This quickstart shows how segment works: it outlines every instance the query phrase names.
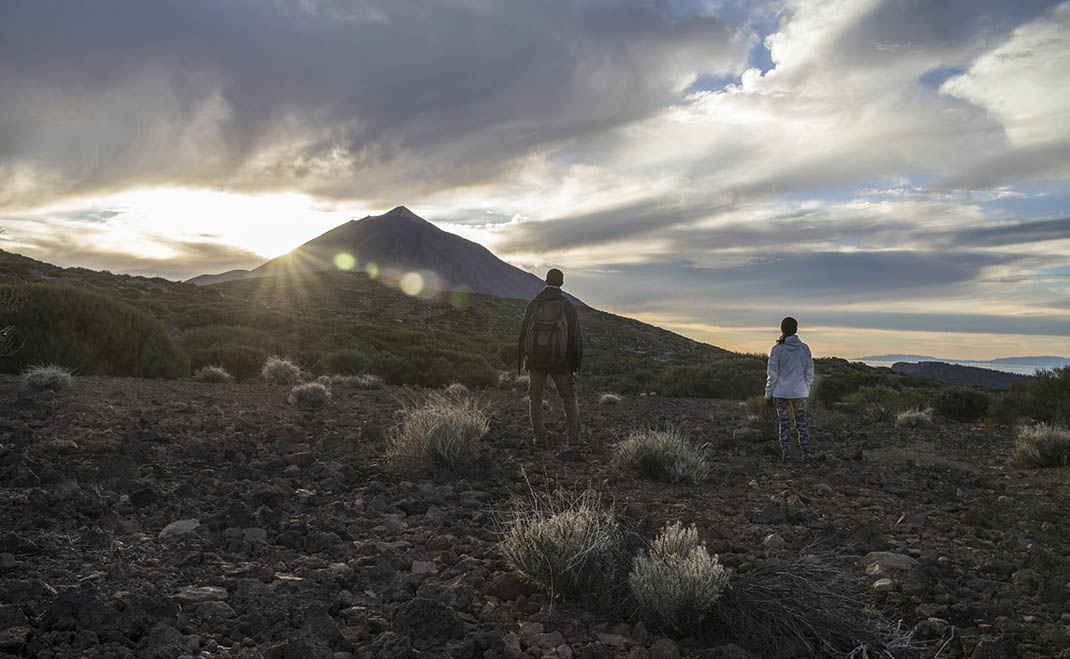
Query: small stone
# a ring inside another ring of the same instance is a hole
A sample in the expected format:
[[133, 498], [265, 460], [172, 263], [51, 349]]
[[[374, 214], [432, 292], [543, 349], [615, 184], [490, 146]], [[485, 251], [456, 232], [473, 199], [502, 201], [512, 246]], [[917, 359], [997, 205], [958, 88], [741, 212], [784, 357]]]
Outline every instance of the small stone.
[[1012, 581], [1014, 584], [1029, 588], [1034, 588], [1039, 585], [1040, 579], [1039, 575], [1034, 571], [1030, 569], [1021, 569], [1016, 571], [1012, 575]]
[[633, 644], [631, 640], [619, 634], [599, 633], [596, 636], [601, 643], [608, 646], [623, 649]]
[[786, 541], [778, 534], [772, 533], [763, 538], [762, 545], [766, 552], [774, 553], [783, 550], [787, 545]]
[[199, 519], [183, 519], [171, 523], [162, 529], [158, 535], [159, 539], [185, 534], [191, 532], [200, 526]]
[[433, 561], [413, 561], [411, 569], [411, 573], [415, 575], [433, 575], [438, 574], [439, 570]]
[[308, 451], [294, 453], [286, 456], [283, 460], [286, 465], [304, 467], [312, 465], [316, 459], [315, 453]]
[[[905, 554], [882, 551], [869, 552], [864, 558], [863, 562], [867, 567], [867, 573], [871, 574], [885, 574], [912, 570], [919, 565], [917, 560]], [[871, 567], [875, 564], [879, 565], [875, 568]], [[872, 568], [874, 572], [868, 572]]]
[[13, 569], [22, 564], [14, 558], [14, 554], [3, 552], [5, 553], [0, 553], [0, 571], [5, 571]]
[[563, 635], [559, 630], [547, 633], [539, 634], [532, 638], [532, 645], [544, 649], [551, 649], [559, 647], [565, 643], [565, 639]]
[[829, 484], [825, 483], [819, 483], [816, 488], [816, 492], [821, 495], [827, 497], [833, 496], [834, 492], [832, 488]]
[[257, 527], [250, 527], [242, 530], [242, 533], [245, 540], [252, 542], [262, 542], [267, 540], [267, 532], [265, 529]]
[[220, 618], [228, 619], [236, 617], [236, 612], [227, 603], [220, 601], [205, 601], [196, 605], [193, 610], [194, 615], [201, 619]]
[[0, 651], [15, 653], [23, 650], [31, 632], [30, 628], [26, 626], [16, 626], [4, 630], [0, 630]]
[[894, 582], [888, 578], [883, 578], [873, 582], [873, 590], [876, 592], [891, 592], [894, 588]]
[[650, 646], [649, 651], [651, 659], [680, 659], [681, 653], [677, 643], [668, 638], [662, 637], [657, 640], [654, 644]]
[[192, 604], [210, 601], [219, 601], [227, 599], [228, 593], [225, 588], [213, 586], [201, 586], [199, 587], [189, 586], [179, 588], [179, 592], [173, 598], [184, 604]]

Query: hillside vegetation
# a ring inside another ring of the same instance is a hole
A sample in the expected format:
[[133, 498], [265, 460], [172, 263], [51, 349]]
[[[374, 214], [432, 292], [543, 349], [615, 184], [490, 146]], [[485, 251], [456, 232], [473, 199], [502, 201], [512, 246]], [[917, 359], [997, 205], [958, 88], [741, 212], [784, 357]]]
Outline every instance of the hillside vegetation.
[[[516, 338], [527, 301], [472, 294], [410, 296], [363, 273], [320, 272], [241, 280], [205, 286], [51, 265], [0, 250], [0, 291], [24, 302], [0, 311], [0, 327], [12, 326], [10, 340], [23, 349], [0, 360], [0, 372], [19, 372], [31, 364], [56, 363], [78, 373], [159, 377], [186, 376], [207, 366], [219, 366], [240, 380], [258, 375], [267, 359], [275, 354], [295, 361], [308, 376], [374, 374], [388, 383], [440, 387], [457, 382], [473, 387], [496, 386], [503, 371], [516, 371]], [[585, 341], [585, 358], [579, 381], [581, 389], [627, 394], [654, 393], [665, 396], [740, 399], [761, 395], [765, 378], [765, 356], [734, 353], [634, 320], [583, 307], [578, 311]], [[1008, 424], [1026, 421], [1066, 422], [1070, 417], [1070, 369], [1055, 369], [1031, 381], [1017, 381], [1008, 392], [997, 395], [834, 358], [819, 359], [812, 402], [827, 408], [838, 406], [875, 418], [890, 418], [904, 410], [930, 408], [950, 418], [973, 420], [990, 415]]]

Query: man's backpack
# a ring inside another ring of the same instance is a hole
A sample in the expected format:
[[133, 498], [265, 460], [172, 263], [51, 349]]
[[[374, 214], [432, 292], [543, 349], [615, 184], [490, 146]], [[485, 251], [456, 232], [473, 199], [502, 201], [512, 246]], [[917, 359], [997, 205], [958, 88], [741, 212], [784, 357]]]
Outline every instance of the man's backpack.
[[564, 364], [567, 358], [568, 340], [568, 321], [566, 311], [566, 301], [559, 299], [535, 301], [525, 336], [524, 349], [527, 368], [535, 370], [550, 370]]

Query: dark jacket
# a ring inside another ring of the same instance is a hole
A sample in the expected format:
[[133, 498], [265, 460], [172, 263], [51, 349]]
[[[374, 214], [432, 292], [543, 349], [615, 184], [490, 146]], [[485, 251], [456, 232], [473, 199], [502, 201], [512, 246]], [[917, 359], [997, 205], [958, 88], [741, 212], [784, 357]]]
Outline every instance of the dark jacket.
[[547, 286], [544, 290], [537, 294], [527, 306], [521, 328], [518, 344], [520, 359], [523, 359], [523, 353], [525, 338], [535, 303], [542, 300], [555, 299], [565, 299], [565, 312], [568, 325], [568, 343], [566, 359], [549, 371], [553, 373], [561, 373], [576, 372], [580, 370], [583, 353], [582, 337], [575, 306], [565, 296], [559, 287]]

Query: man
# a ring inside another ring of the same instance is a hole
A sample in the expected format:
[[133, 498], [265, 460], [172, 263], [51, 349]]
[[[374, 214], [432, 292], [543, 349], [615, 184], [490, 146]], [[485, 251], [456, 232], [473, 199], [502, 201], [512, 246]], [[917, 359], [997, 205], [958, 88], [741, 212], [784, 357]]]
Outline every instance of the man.
[[569, 442], [577, 442], [579, 438], [579, 411], [575, 388], [575, 373], [580, 369], [583, 351], [581, 334], [575, 307], [562, 293], [563, 273], [556, 268], [548, 271], [545, 279], [546, 287], [528, 303], [519, 338], [519, 356], [529, 373], [529, 410], [533, 433], [533, 443], [545, 444], [546, 436], [543, 420], [543, 391], [548, 378], [552, 379], [564, 405]]

